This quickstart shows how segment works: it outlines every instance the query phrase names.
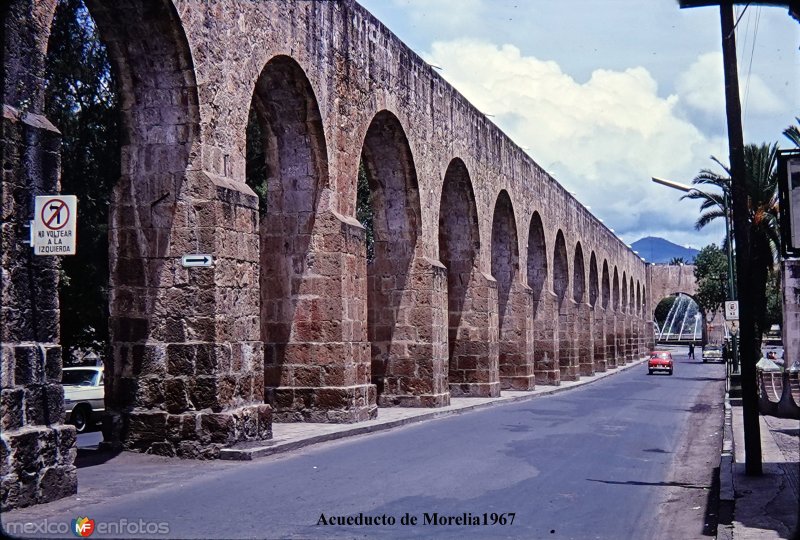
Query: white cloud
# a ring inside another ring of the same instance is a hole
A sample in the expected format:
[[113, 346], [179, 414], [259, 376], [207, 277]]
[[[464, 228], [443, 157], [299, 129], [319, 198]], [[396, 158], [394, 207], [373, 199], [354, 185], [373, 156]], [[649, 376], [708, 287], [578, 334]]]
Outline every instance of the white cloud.
[[[724, 122], [725, 108], [723, 61], [721, 52], [709, 52], [698, 56], [688, 69], [679, 75], [676, 85], [676, 90], [681, 96], [681, 100], [689, 109], [712, 116]], [[740, 100], [751, 114], [770, 114], [779, 113], [786, 110], [787, 106], [779, 96], [756, 74], [747, 72], [740, 67]]]
[[[645, 67], [634, 67], [619, 71], [596, 69], [587, 82], [578, 83], [554, 62], [522, 55], [517, 47], [463, 39], [434, 43], [425, 60], [443, 67], [443, 76], [483, 112], [494, 115], [493, 120], [521, 146], [530, 148], [530, 155], [599, 216], [622, 235], [633, 240], [657, 230], [680, 229], [691, 231], [697, 215], [697, 204], [688, 201], [678, 202], [681, 193], [650, 183], [650, 176], [660, 176], [689, 183], [700, 168], [713, 166], [708, 155], [726, 156], [725, 141], [720, 138], [709, 138], [675, 109], [683, 96], [658, 96], [658, 84]], [[699, 235], [718, 242], [719, 231], [708, 230]], [[698, 233], [693, 233], [694, 242], [698, 241]]]

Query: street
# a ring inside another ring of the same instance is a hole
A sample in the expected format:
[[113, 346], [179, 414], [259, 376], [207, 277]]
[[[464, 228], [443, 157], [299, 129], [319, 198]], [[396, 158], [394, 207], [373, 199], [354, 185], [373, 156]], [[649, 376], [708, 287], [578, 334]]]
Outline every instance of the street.
[[[98, 522], [143, 521], [155, 528], [157, 523], [168, 526], [151, 537], [198, 538], [409, 538], [413, 537], [536, 538], [700, 538], [714, 534], [716, 513], [711, 480], [719, 459], [725, 367], [686, 358], [686, 347], [674, 349], [675, 375], [648, 375], [645, 364], [591, 384], [553, 395], [326, 444], [247, 463], [193, 462], [170, 468], [153, 465], [138, 469], [149, 476], [147, 489], [126, 490], [124, 482], [113, 483], [116, 458], [81, 469], [79, 496], [36, 507], [8, 512], [2, 521], [68, 521], [84, 515]], [[102, 500], [85, 491], [102, 480], [103, 473], [110, 478]], [[82, 434], [80, 446], [84, 446], [97, 433]], [[166, 460], [149, 456], [135, 456], [143, 459]], [[135, 477], [135, 468], [123, 473]]]

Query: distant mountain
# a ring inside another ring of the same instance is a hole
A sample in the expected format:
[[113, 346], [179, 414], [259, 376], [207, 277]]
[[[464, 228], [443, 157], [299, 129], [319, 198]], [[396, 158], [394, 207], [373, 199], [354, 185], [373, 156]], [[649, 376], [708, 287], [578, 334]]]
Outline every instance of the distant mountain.
[[662, 238], [656, 237], [645, 237], [631, 244], [632, 249], [638, 252], [638, 254], [648, 262], [655, 263], [668, 263], [674, 258], [682, 258], [688, 263], [692, 263], [699, 250], [680, 246]]

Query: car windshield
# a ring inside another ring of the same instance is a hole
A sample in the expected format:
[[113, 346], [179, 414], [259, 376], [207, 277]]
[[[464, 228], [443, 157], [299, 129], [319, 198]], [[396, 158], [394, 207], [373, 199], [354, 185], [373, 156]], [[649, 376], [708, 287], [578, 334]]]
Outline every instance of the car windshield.
[[64, 370], [62, 373], [62, 384], [67, 385], [86, 386], [90, 386], [94, 385], [98, 372], [94, 370]]
[[651, 355], [651, 359], [668, 359], [668, 353], [652, 353]]

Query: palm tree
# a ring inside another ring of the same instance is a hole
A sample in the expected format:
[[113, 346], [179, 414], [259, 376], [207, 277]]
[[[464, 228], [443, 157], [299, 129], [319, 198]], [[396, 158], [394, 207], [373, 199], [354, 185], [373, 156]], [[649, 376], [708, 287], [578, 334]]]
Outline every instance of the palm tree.
[[783, 134], [793, 142], [796, 147], [800, 148], [800, 117], [796, 117], [797, 125], [790, 126], [783, 131]]
[[682, 265], [686, 264], [686, 260], [682, 257], [672, 257], [668, 264], [671, 265]]
[[[745, 148], [745, 186], [748, 198], [748, 221], [750, 225], [750, 256], [752, 263], [752, 282], [758, 329], [757, 336], [761, 337], [761, 331], [766, 330], [766, 286], [768, 275], [773, 272], [779, 249], [780, 236], [778, 210], [776, 157], [778, 148], [776, 143], [771, 144], [748, 144]], [[728, 176], [724, 176], [709, 169], [702, 169], [693, 181], [693, 185], [710, 185], [718, 187], [722, 192], [708, 193], [704, 191], [690, 191], [684, 198], [702, 200], [701, 213], [695, 225], [698, 231], [716, 219], [725, 217], [725, 199], [731, 200], [731, 188], [730, 169], [712, 155], [711, 159], [721, 166]]]

